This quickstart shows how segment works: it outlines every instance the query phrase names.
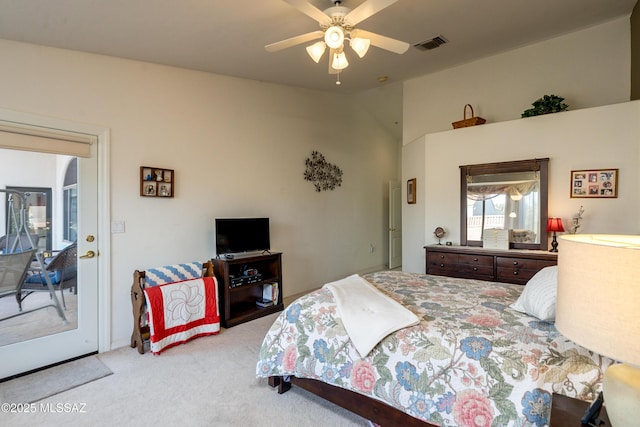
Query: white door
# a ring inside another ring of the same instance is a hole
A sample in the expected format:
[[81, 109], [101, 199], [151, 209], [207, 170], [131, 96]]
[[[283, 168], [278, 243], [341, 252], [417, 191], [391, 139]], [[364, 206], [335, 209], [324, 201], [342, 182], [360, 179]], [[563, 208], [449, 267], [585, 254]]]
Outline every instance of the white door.
[[[77, 214], [72, 222], [67, 222], [67, 227], [75, 228], [70, 238], [67, 232], [66, 238], [77, 239], [77, 294], [69, 290], [64, 291], [68, 299], [77, 301], [75, 309], [68, 305], [63, 319], [58, 310], [50, 308], [42, 309], [7, 320], [0, 320], [0, 336], [15, 319], [27, 324], [37, 316], [42, 327], [64, 325], [62, 332], [56, 331], [35, 338], [25, 335], [22, 340], [0, 346], [0, 379], [26, 372], [73, 358], [98, 351], [98, 222], [98, 155], [97, 138], [92, 142], [83, 157], [77, 157], [77, 184], [72, 193], [66, 192], [59, 172], [71, 157], [67, 155], [59, 155], [59, 149], [49, 150], [57, 154], [41, 152], [47, 148], [35, 150], [31, 147], [29, 152], [18, 149], [0, 149], [0, 168], [9, 169], [11, 160], [29, 155], [38, 156], [38, 162], [58, 172], [33, 174], [34, 169], [25, 162], [20, 169], [13, 168], [14, 174], [10, 177], [0, 175], [0, 180], [13, 182], [0, 182], [0, 186], [13, 185], [51, 186], [54, 190], [53, 203], [59, 214], [54, 225], [54, 242], [61, 247], [71, 242], [66, 241], [60, 232], [56, 232], [55, 227], [61, 227], [63, 218], [69, 218], [69, 209], [74, 209]], [[38, 301], [36, 294], [51, 296], [46, 292], [38, 292], [26, 298], [23, 304], [30, 303], [29, 299]], [[11, 296], [0, 299], [1, 304], [12, 303], [17, 304], [15, 298]], [[49, 302], [55, 304], [56, 300], [60, 301], [60, 291], [56, 292]], [[74, 199], [64, 204], [64, 197], [71, 197]], [[55, 181], [38, 184], [38, 180]], [[31, 173], [23, 176], [20, 170], [27, 171]], [[3, 135], [0, 120], [0, 142]], [[47, 146], [46, 137], [41, 142]], [[75, 322], [68, 322], [76, 315]]]
[[389, 184], [389, 269], [398, 268], [402, 263], [402, 228], [401, 205], [402, 195], [400, 182], [396, 181], [390, 181]]

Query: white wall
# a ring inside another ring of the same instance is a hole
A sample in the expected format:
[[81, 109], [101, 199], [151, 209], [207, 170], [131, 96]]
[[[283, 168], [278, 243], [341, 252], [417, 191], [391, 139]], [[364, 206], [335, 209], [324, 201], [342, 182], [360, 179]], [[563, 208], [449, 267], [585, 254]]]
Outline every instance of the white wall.
[[[432, 209], [440, 206], [441, 201], [426, 200], [424, 196], [427, 187], [438, 185], [438, 181], [433, 182], [426, 178], [433, 165], [425, 165], [425, 155], [426, 143], [419, 141], [406, 145], [402, 149], [402, 185], [404, 185], [402, 201], [402, 270], [407, 271], [420, 271], [414, 260], [415, 255], [418, 255], [425, 244], [425, 236], [424, 221], [427, 209]], [[407, 204], [406, 184], [408, 180], [416, 177], [416, 204]]]
[[[637, 211], [639, 202], [636, 169], [640, 166], [637, 104], [629, 104], [630, 82], [630, 19], [623, 18], [440, 72], [405, 81], [403, 91], [403, 181], [424, 174], [424, 180], [418, 179], [418, 206], [403, 204], [403, 270], [425, 272], [423, 245], [437, 243], [432, 233], [435, 227], [442, 226], [450, 233], [444, 239], [459, 243], [459, 165], [516, 160], [538, 157], [550, 157], [549, 214], [570, 220], [582, 203], [586, 208], [581, 232], [639, 233]], [[620, 198], [613, 200], [569, 199], [569, 176], [571, 169], [620, 168]], [[552, 93], [565, 97], [571, 111], [560, 114], [520, 119], [520, 115], [536, 98]], [[471, 128], [452, 130], [451, 122], [462, 119], [463, 105], [473, 103], [476, 115], [487, 119], [487, 124]], [[415, 158], [420, 151], [425, 153], [422, 162]], [[601, 108], [592, 107], [620, 104]]]
[[[207, 259], [215, 255], [214, 218], [227, 216], [266, 216], [271, 217], [272, 249], [283, 252], [283, 295], [300, 293], [349, 274], [383, 267], [387, 259], [388, 181], [399, 178], [400, 143], [364, 109], [353, 98], [115, 58], [80, 53], [0, 40], [0, 54], [3, 59], [0, 69], [0, 107], [110, 128], [110, 159], [111, 219], [125, 222], [126, 233], [98, 237], [111, 239], [111, 263], [112, 345], [127, 345], [131, 331], [130, 287], [133, 270], [179, 262]], [[315, 149], [343, 170], [343, 186], [334, 191], [315, 193], [312, 184], [303, 180], [304, 161]], [[139, 167], [144, 165], [175, 169], [175, 199], [154, 199], [139, 197]], [[376, 248], [369, 254], [370, 243]]]
[[442, 71], [406, 81], [404, 85], [403, 122], [403, 141], [405, 145], [426, 134], [451, 129], [451, 123], [462, 119], [464, 104], [471, 103], [476, 115], [484, 118], [490, 123], [519, 118], [522, 112], [531, 107], [531, 103], [545, 94], [554, 94], [564, 97], [572, 110], [629, 101], [630, 97], [630, 24], [628, 18], [623, 18], [570, 34]]
[[[402, 159], [424, 150], [423, 165], [413, 160], [412, 169], [403, 168], [403, 176], [424, 172], [424, 177], [417, 203], [424, 205], [425, 214], [422, 218], [403, 213], [403, 235], [414, 241], [419, 234], [423, 239], [409, 248], [403, 247], [403, 271], [425, 272], [424, 245], [438, 243], [432, 233], [436, 226], [443, 226], [449, 232], [445, 239], [459, 245], [460, 232], [459, 219], [460, 165], [549, 157], [549, 215], [563, 218], [563, 224], [568, 225], [581, 206], [585, 209], [580, 233], [640, 234], [640, 186], [640, 101], [624, 103], [522, 119], [431, 134], [425, 136], [404, 147]], [[618, 198], [612, 199], [570, 198], [570, 172], [574, 170], [619, 168]], [[408, 213], [413, 208], [405, 206]]]

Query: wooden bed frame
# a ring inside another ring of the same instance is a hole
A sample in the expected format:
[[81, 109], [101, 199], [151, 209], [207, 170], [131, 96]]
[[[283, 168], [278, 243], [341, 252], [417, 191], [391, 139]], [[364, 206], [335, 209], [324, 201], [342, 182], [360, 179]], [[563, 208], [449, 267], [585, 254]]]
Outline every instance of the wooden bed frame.
[[281, 376], [273, 376], [268, 378], [268, 382], [271, 387], [276, 387], [279, 394], [286, 392], [294, 385], [352, 412], [368, 420], [381, 426], [426, 427], [439, 427], [418, 419], [402, 411], [387, 404], [352, 391], [327, 384], [318, 380], [300, 378], [293, 376], [289, 376], [287, 380]]
[[[144, 342], [148, 340], [150, 335], [149, 325], [142, 325], [145, 313], [145, 298], [143, 290], [144, 281], [146, 276], [146, 271], [135, 270], [133, 274], [133, 283], [131, 287], [131, 297], [133, 317], [133, 329], [130, 346], [138, 349], [139, 354], [144, 354]], [[202, 277], [210, 277], [214, 276], [214, 267], [211, 261], [202, 262], [203, 273]]]

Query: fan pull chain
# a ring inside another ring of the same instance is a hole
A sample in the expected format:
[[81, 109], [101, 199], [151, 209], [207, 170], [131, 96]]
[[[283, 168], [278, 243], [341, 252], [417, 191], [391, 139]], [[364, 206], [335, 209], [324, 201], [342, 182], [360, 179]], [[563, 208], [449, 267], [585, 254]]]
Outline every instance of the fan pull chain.
[[338, 70], [336, 75], [337, 75], [336, 85], [341, 85], [340, 76], [340, 71]]

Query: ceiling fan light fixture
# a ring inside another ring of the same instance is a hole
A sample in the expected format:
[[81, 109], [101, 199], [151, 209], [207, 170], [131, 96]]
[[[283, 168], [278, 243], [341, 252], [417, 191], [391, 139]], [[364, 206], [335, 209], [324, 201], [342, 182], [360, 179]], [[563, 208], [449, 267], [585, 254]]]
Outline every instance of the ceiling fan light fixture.
[[323, 55], [326, 49], [326, 45], [324, 41], [319, 41], [307, 47], [306, 48], [307, 52], [312, 59], [314, 60], [317, 64]]
[[348, 67], [349, 64], [345, 55], [344, 52], [340, 51], [341, 52], [335, 52], [333, 55], [332, 63], [331, 65], [333, 69], [338, 70], [342, 70]]
[[342, 47], [344, 39], [344, 33], [343, 29], [339, 26], [331, 26], [326, 30], [324, 38], [326, 45], [333, 49], [336, 49]]
[[367, 52], [370, 46], [370, 40], [365, 38], [355, 37], [350, 40], [350, 44], [351, 48], [355, 51], [360, 58], [363, 58]]

